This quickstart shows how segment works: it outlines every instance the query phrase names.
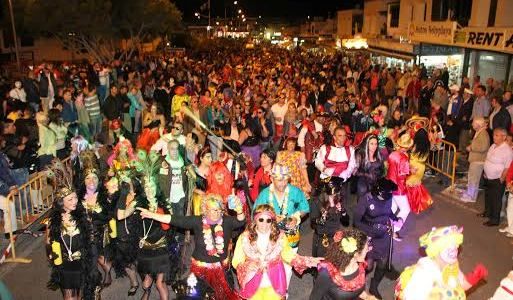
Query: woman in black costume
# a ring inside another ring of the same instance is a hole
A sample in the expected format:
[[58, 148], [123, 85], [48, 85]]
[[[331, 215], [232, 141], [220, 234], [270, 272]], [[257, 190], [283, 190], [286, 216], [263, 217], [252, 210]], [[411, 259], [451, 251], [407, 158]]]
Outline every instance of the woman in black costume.
[[357, 194], [359, 198], [365, 195], [376, 182], [378, 179], [384, 175], [384, 163], [381, 157], [378, 147], [378, 139], [376, 135], [371, 135], [366, 138], [362, 144], [362, 148], [358, 152], [357, 156], [358, 164], [358, 168], [356, 174], [358, 176], [357, 187]]
[[90, 300], [94, 299], [99, 293], [99, 285], [101, 277], [98, 271], [95, 263], [97, 258], [95, 241], [91, 224], [88, 220], [85, 209], [79, 201], [70, 183], [61, 187], [57, 190], [54, 202], [50, 214], [47, 232], [47, 247], [52, 268], [51, 273], [51, 277], [47, 287], [54, 289], [60, 289], [65, 300], [77, 300], [81, 299]]
[[349, 218], [342, 202], [340, 190], [340, 185], [335, 183], [334, 181], [330, 181], [325, 184], [324, 193], [322, 193], [310, 203], [310, 215], [314, 232], [313, 238], [312, 253], [312, 257], [324, 257], [327, 248], [331, 243], [336, 232], [349, 225]]
[[112, 253], [109, 253], [110, 235], [109, 222], [114, 216], [114, 204], [107, 201], [107, 194], [102, 184], [100, 184], [100, 180], [96, 169], [89, 168], [84, 171], [84, 182], [78, 194], [89, 220], [93, 226], [93, 231], [94, 243], [97, 249], [98, 257], [98, 264], [104, 272], [102, 287], [108, 287], [112, 282], [111, 272], [112, 264]]

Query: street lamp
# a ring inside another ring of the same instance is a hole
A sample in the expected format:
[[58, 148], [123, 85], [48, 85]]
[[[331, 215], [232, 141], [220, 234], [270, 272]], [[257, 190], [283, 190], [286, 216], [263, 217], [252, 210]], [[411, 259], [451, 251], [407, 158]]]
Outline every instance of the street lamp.
[[241, 8], [240, 10], [239, 8], [238, 13], [241, 14], [242, 12]]
[[236, 5], [238, 4], [238, 1], [234, 1], [233, 4]]

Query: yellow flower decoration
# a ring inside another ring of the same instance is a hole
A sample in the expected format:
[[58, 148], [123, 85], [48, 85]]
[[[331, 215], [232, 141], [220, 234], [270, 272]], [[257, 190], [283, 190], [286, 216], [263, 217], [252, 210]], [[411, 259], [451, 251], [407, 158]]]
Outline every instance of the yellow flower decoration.
[[357, 242], [355, 238], [351, 237], [347, 238], [343, 238], [341, 242], [341, 248], [344, 252], [349, 254], [355, 252], [357, 249]]

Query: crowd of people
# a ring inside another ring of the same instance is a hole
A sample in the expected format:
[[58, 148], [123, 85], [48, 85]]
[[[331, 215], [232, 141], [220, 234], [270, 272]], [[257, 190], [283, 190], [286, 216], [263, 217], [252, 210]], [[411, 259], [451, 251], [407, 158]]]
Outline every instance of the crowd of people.
[[[483, 86], [478, 76], [471, 82], [465, 77], [461, 86], [450, 83], [447, 69], [429, 71], [422, 65], [404, 69], [375, 64], [366, 55], [341, 53], [329, 55], [267, 47], [245, 50], [241, 45], [222, 42], [205, 50], [167, 57], [139, 57], [127, 62], [60, 64], [44, 63], [8, 88], [2, 107], [0, 189], [1, 199], [28, 181], [29, 174], [51, 168], [57, 190], [48, 225], [47, 246], [52, 268], [50, 287], [61, 289], [64, 299], [92, 299], [112, 283], [113, 275], [129, 277], [128, 297], [136, 294], [140, 286], [147, 300], [154, 284], [161, 299], [169, 299], [169, 284], [177, 295], [210, 299], [286, 299], [292, 271], [314, 273], [315, 283], [309, 299], [383, 299], [378, 287], [386, 273], [397, 280], [396, 299], [442, 299], [452, 293], [454, 299], [465, 299], [465, 292], [486, 276], [486, 268], [480, 265], [464, 277], [457, 264], [458, 247], [463, 241], [462, 229], [454, 226], [435, 229], [419, 239], [427, 255], [401, 273], [392, 266], [393, 244], [402, 242], [402, 229], [411, 211], [418, 215], [433, 205], [433, 199], [422, 183], [428, 160], [440, 154], [450, 142], [469, 160], [468, 186], [461, 201], [475, 202], [483, 172], [485, 176], [486, 226], [499, 226], [504, 193], [513, 181], [511, 134], [512, 95], [491, 79]], [[303, 223], [313, 226], [312, 256], [298, 255]], [[507, 207], [508, 227], [499, 229], [513, 238], [513, 201]], [[45, 210], [35, 198], [21, 210]], [[67, 170], [57, 160], [70, 156], [73, 170]], [[350, 210], [347, 202], [355, 193], [357, 205]], [[444, 168], [450, 168], [451, 159], [444, 157]], [[0, 200], [1, 209], [10, 204]], [[368, 290], [365, 284], [372, 273]]]

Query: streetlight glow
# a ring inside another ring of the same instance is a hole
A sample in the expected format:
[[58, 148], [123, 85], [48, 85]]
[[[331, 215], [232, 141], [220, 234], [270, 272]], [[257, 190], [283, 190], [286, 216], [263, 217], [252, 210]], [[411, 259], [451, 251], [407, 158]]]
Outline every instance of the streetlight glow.
[[240, 10], [239, 8], [238, 13], [241, 14], [242, 12], [241, 8]]
[[233, 4], [236, 5], [238, 4], [238, 1], [234, 1]]

